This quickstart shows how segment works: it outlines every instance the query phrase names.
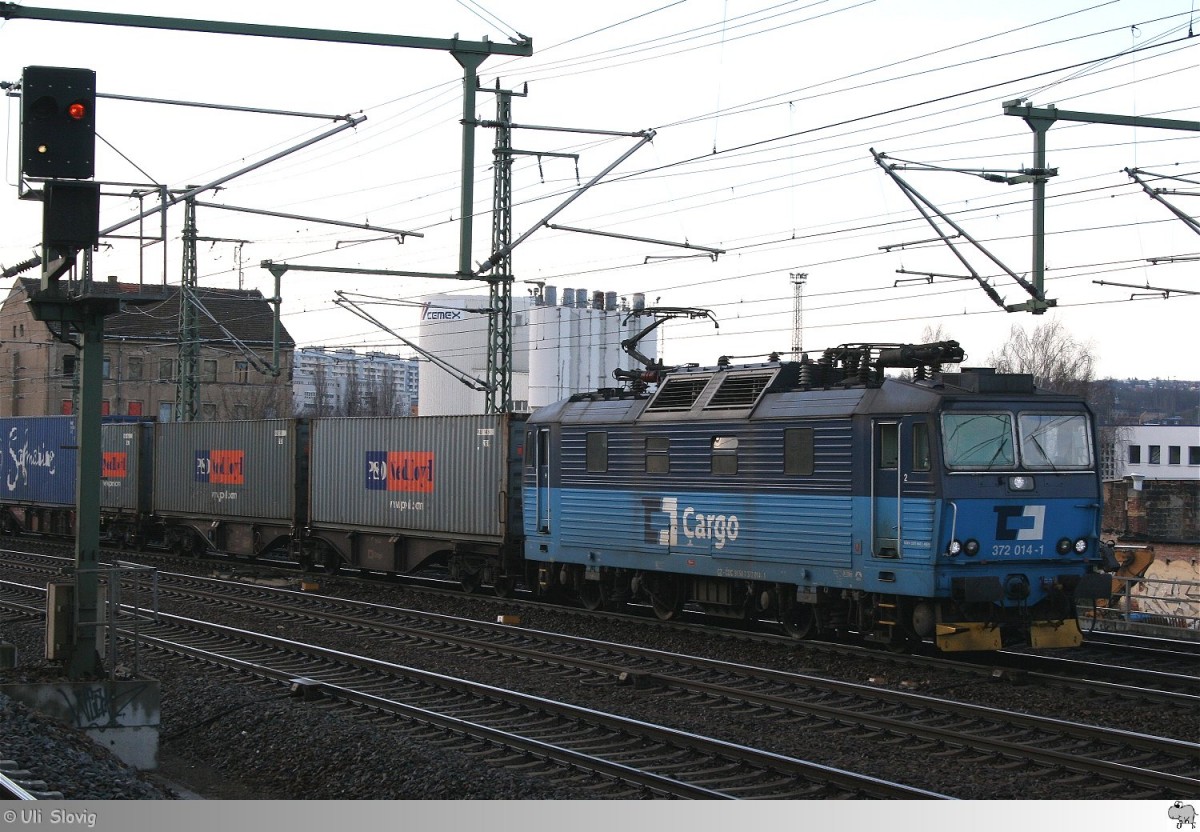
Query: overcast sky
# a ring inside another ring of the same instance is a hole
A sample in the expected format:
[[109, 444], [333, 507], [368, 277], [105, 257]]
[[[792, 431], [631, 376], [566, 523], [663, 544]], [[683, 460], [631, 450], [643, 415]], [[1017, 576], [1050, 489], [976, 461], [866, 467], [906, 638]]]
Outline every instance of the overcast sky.
[[[1057, 317], [1077, 339], [1092, 342], [1100, 376], [1196, 379], [1198, 296], [1200, 237], [1134, 183], [1125, 168], [1181, 177], [1155, 186], [1200, 191], [1200, 136], [1193, 132], [1058, 121], [1048, 132], [1048, 164], [1059, 171], [1047, 186], [1046, 293], [1058, 306], [1043, 316], [1002, 311], [976, 282], [937, 275], [969, 275], [927, 222], [871, 156], [871, 147], [898, 161], [973, 171], [1014, 171], [1033, 165], [1033, 133], [1022, 119], [1003, 114], [1003, 102], [1019, 98], [1065, 110], [1188, 120], [1200, 119], [1200, 54], [1192, 0], [1068, 0], [991, 3], [925, 0], [656, 0], [595, 3], [441, 0], [420, 3], [211, 1], [202, 3], [42, 1], [30, 5], [470, 40], [532, 37], [531, 58], [489, 57], [479, 69], [482, 85], [529, 92], [512, 100], [515, 123], [632, 133], [653, 128], [657, 135], [552, 220], [559, 225], [722, 249], [718, 255], [542, 227], [512, 253], [516, 280], [645, 296], [651, 304], [708, 307], [720, 322], [672, 322], [662, 328], [665, 359], [712, 365], [721, 354], [756, 358], [792, 348], [793, 274], [805, 273], [803, 347], [810, 352], [843, 343], [916, 341], [928, 325], [963, 343], [970, 364], [984, 364], [1014, 325], [1030, 328]], [[462, 68], [447, 52], [11, 19], [0, 23], [0, 80], [16, 82], [27, 64], [94, 68], [100, 93], [322, 115], [364, 114], [367, 121], [227, 183], [203, 201], [314, 218], [300, 221], [211, 208], [197, 209], [200, 235], [244, 241], [201, 244], [200, 285], [275, 290], [261, 260], [316, 266], [449, 273], [458, 267]], [[335, 128], [334, 120], [100, 98], [97, 179], [103, 182], [102, 227], [137, 215], [135, 191], [209, 183]], [[290, 272], [283, 280], [285, 325], [300, 345], [407, 351], [333, 303], [336, 288], [407, 301], [432, 292], [485, 293], [479, 282]], [[1031, 278], [1031, 186], [991, 182], [965, 173], [905, 169], [899, 174], [1016, 275]], [[522, 234], [637, 143], [635, 138], [516, 128], [514, 147], [579, 157], [521, 155], [513, 165], [514, 237]], [[5, 98], [4, 198], [0, 200], [0, 265], [28, 259], [40, 239], [40, 205], [17, 200], [19, 99]], [[96, 257], [95, 275], [152, 283], [180, 282], [182, 211], [169, 210], [166, 247], [110, 238]], [[477, 129], [474, 263], [487, 259], [491, 234], [493, 129]], [[1030, 297], [998, 264], [960, 240], [958, 250], [1009, 305]], [[416, 337], [416, 309], [394, 306], [374, 310], [403, 334]], [[405, 239], [315, 222], [316, 218], [421, 232]], [[495, 95], [480, 93], [476, 114], [495, 119]], [[1200, 215], [1200, 200], [1168, 196], [1184, 212]]]

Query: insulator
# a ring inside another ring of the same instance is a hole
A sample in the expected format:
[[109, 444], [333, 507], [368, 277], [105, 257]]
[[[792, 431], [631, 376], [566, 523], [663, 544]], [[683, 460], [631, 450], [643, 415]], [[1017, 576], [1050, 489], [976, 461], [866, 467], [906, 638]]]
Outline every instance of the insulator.
[[816, 372], [817, 366], [811, 363], [805, 362], [800, 366], [799, 381], [800, 385], [804, 387], [810, 387], [814, 386], [814, 376]]

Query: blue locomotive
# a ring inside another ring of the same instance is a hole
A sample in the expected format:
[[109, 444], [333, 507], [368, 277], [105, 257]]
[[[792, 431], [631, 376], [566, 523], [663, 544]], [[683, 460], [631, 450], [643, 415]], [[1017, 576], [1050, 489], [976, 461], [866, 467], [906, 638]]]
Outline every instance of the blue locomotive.
[[[577, 396], [534, 412], [526, 424], [523, 500], [526, 561], [542, 590], [572, 593], [590, 608], [644, 600], [665, 620], [690, 603], [714, 615], [752, 618], [775, 615], [793, 636], [848, 632], [900, 646], [931, 637], [942, 650], [986, 650], [1017, 643], [1046, 648], [1077, 645], [1076, 599], [1106, 594], [1110, 581], [1096, 570], [1107, 563], [1099, 536], [1101, 511], [1095, 428], [1082, 399], [1035, 389], [1032, 377], [977, 369], [945, 373], [941, 367], [964, 359], [957, 342], [922, 345], [849, 345], [826, 351], [818, 360], [674, 368], [651, 391], [645, 384]], [[911, 380], [886, 377], [887, 368], [910, 369]]]

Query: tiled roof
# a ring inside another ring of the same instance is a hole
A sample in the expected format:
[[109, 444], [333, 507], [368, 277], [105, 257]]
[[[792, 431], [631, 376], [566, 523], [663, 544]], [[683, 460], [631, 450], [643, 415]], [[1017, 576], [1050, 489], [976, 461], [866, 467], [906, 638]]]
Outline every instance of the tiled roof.
[[[105, 282], [100, 288], [106, 295], [115, 292], [132, 295], [147, 292], [165, 296], [165, 300], [143, 305], [129, 304], [123, 311], [107, 316], [104, 323], [105, 336], [168, 342], [177, 341], [180, 312], [180, 287], [159, 285], [141, 286], [137, 284]], [[196, 296], [212, 316], [239, 340], [248, 344], [270, 344], [273, 337], [273, 308], [260, 291], [210, 288], [196, 288]], [[199, 336], [204, 341], [229, 340], [206, 314], [197, 312]], [[27, 295], [37, 291], [40, 285], [38, 279], [20, 278], [18, 283]], [[280, 332], [280, 346], [294, 349], [294, 342], [281, 323]]]

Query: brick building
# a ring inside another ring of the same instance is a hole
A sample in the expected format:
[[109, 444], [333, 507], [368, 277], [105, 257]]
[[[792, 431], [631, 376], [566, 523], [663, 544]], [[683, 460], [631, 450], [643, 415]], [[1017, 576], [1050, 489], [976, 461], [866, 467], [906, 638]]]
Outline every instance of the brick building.
[[[257, 363], [270, 364], [273, 354], [273, 308], [259, 291], [200, 288], [195, 295], [220, 326], [204, 314], [197, 315], [200, 341], [197, 365], [199, 419], [235, 419], [291, 415], [291, 368], [294, 342], [280, 326], [280, 370], [278, 377], [258, 372], [238, 343], [258, 357]], [[103, 414], [150, 416], [164, 422], [174, 418], [179, 365], [179, 286], [154, 286], [166, 294], [165, 301], [128, 307], [104, 319]], [[0, 307], [0, 416], [32, 416], [74, 413], [77, 388], [77, 349], [55, 338], [46, 323], [35, 320], [27, 302], [40, 285], [36, 279], [18, 278]], [[111, 282], [105, 289], [138, 293], [142, 286]]]
[[1114, 535], [1122, 540], [1169, 542], [1200, 545], [1200, 482], [1178, 480], [1146, 480], [1142, 482], [1121, 480], [1104, 483], [1105, 499], [1103, 525], [1106, 535]]

